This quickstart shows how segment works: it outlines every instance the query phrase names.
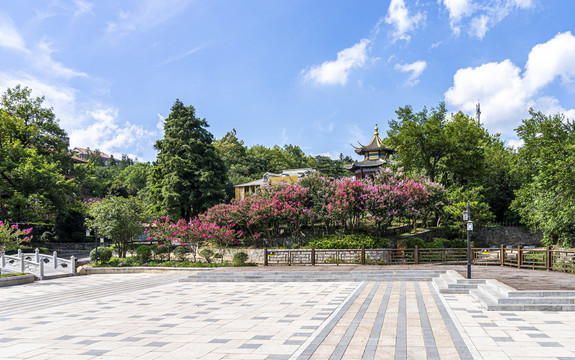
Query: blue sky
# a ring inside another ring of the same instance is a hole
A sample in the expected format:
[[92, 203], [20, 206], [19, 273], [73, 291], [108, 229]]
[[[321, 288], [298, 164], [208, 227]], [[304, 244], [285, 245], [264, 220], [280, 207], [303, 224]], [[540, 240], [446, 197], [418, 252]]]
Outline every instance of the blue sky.
[[20, 84], [31, 87], [35, 96], [44, 95], [70, 137], [71, 147], [88, 147], [114, 154], [129, 154], [147, 162], [155, 160], [154, 142], [163, 136], [162, 123], [176, 99], [195, 107], [198, 117], [206, 118], [216, 139], [234, 128], [247, 145], [295, 144], [311, 155], [354, 155], [351, 143], [370, 141], [376, 122], [383, 136], [398, 107], [412, 105], [416, 111], [446, 102], [448, 109], [474, 115], [476, 102], [481, 102], [481, 120], [492, 133], [499, 132], [509, 145], [519, 146], [514, 130], [528, 114], [529, 106], [546, 113], [562, 112], [575, 119], [575, 33], [573, 18], [575, 2], [568, 0], [381, 0], [377, 1], [297, 0], [143, 0], [125, 1], [49, 0], [3, 1], [0, 7], [0, 90]]

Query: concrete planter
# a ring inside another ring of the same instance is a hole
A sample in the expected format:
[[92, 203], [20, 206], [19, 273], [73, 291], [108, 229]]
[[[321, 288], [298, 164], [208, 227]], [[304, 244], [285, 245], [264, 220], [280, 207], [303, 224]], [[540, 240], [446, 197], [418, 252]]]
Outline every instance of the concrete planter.
[[34, 282], [35, 278], [35, 276], [31, 274], [26, 274], [28, 275], [14, 276], [15, 277], [0, 278], [0, 287], [10, 286], [17, 285], [25, 284]]

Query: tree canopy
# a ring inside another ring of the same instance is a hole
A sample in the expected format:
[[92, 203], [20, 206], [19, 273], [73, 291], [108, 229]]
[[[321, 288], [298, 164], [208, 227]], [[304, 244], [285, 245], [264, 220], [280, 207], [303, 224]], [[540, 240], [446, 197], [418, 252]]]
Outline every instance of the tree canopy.
[[15, 221], [40, 222], [52, 222], [60, 214], [66, 212], [68, 208], [75, 205], [75, 189], [71, 181], [66, 179], [64, 173], [69, 165], [67, 151], [68, 142], [65, 131], [60, 128], [52, 110], [42, 106], [43, 98], [31, 98], [30, 89], [18, 87], [9, 90], [2, 96], [0, 111], [0, 218]]
[[185, 106], [180, 100], [176, 100], [169, 115], [165, 120], [164, 129], [164, 137], [156, 142], [155, 147], [159, 152], [152, 171], [150, 191], [151, 196], [156, 200], [158, 208], [163, 212], [175, 218], [189, 219], [223, 200], [225, 196], [225, 186], [227, 179], [227, 171], [226, 166], [213, 144], [213, 136], [207, 129], [208, 125], [207, 121], [196, 117], [194, 106]]

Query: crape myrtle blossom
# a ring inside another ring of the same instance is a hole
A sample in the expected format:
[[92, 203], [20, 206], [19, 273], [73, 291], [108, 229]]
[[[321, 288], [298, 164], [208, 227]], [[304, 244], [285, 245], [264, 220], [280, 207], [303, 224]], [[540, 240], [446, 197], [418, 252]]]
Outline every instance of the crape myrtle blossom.
[[4, 221], [0, 221], [0, 253], [3, 252], [7, 245], [11, 243], [16, 243], [29, 242], [34, 236], [29, 234], [33, 231], [32, 227], [23, 230], [19, 228], [19, 225], [15, 224], [10, 225], [10, 223]]

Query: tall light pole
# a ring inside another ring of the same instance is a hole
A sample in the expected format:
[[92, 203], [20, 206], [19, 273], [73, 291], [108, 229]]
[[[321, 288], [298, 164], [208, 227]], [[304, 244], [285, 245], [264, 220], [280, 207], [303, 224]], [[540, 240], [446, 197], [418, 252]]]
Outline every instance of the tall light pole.
[[[95, 240], [95, 265], [97, 265], [98, 257], [97, 251], [98, 245], [97, 230], [97, 226], [94, 226]], [[86, 236], [89, 237], [90, 235], [90, 231], [88, 228], [86, 231]]]
[[470, 234], [472, 230], [473, 232], [473, 221], [471, 221], [470, 210], [470, 206], [468, 201], [466, 210], [463, 214], [463, 220], [466, 221], [467, 235], [467, 279], [471, 279], [471, 255]]

